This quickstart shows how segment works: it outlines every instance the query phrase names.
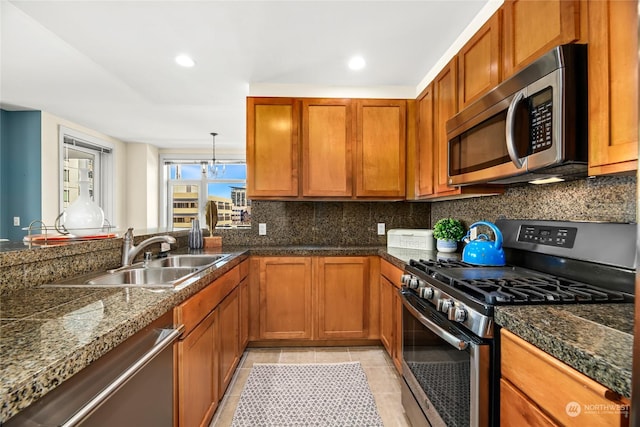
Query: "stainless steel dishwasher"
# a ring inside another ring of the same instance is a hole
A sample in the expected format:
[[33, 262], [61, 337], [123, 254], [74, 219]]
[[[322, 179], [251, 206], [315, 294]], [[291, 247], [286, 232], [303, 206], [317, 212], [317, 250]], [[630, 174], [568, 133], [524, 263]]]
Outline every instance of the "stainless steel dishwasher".
[[173, 327], [172, 311], [170, 311], [137, 333], [6, 422], [5, 427], [22, 426], [83, 426], [87, 427], [118, 426], [154, 427], [163, 426], [171, 427], [173, 423], [173, 359], [173, 344], [182, 332], [183, 326]]

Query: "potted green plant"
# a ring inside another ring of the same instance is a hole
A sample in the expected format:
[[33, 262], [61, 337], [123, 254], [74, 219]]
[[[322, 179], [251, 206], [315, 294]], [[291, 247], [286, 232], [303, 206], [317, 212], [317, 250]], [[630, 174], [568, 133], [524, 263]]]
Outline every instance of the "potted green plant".
[[455, 252], [457, 249], [457, 243], [466, 234], [463, 225], [459, 220], [451, 218], [443, 218], [434, 223], [433, 235], [437, 240], [436, 248], [440, 252]]

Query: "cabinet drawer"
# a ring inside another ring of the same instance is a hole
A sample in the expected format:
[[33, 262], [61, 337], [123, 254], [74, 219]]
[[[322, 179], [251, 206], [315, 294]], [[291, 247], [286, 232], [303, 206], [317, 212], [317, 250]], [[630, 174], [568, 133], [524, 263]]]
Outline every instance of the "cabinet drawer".
[[208, 313], [212, 311], [239, 283], [239, 275], [240, 271], [239, 267], [236, 267], [223, 275], [208, 286], [175, 308], [174, 313], [174, 320], [177, 324], [181, 323], [185, 325], [185, 336], [206, 317]]
[[[628, 418], [624, 418], [623, 411], [612, 410], [618, 405], [624, 405], [628, 403], [616, 393], [513, 334], [503, 329], [501, 333], [501, 376], [516, 387], [538, 406], [562, 425], [582, 425], [586, 422], [591, 426], [621, 426], [628, 425]], [[578, 415], [567, 413], [567, 405], [577, 404], [581, 411]], [[608, 408], [601, 411], [597, 408]]]
[[401, 286], [401, 277], [403, 272], [392, 264], [385, 260], [381, 260], [380, 265], [380, 269], [382, 276], [386, 277], [395, 287], [400, 288]]

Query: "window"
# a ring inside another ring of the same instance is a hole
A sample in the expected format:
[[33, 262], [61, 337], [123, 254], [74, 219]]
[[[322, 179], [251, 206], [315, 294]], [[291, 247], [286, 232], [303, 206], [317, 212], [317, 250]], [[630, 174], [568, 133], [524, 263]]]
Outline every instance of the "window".
[[113, 219], [113, 145], [110, 143], [72, 129], [60, 126], [59, 132], [60, 146], [60, 211], [64, 211], [67, 207], [75, 201], [79, 194], [79, 168], [78, 164], [80, 159], [86, 159], [88, 163], [90, 184], [89, 183], [90, 195], [93, 199], [102, 209], [105, 215], [105, 219], [113, 226]]
[[205, 210], [208, 202], [213, 201], [216, 205], [218, 213], [218, 219], [217, 228], [250, 228], [251, 205], [246, 196], [246, 164], [242, 162], [226, 162], [217, 165], [217, 172], [205, 161], [198, 159], [174, 159], [164, 158], [163, 163], [165, 182], [165, 197], [160, 198], [166, 200], [166, 211], [164, 215], [164, 222], [168, 228], [176, 229], [190, 228], [192, 220], [196, 218], [200, 219], [201, 225], [205, 226]]

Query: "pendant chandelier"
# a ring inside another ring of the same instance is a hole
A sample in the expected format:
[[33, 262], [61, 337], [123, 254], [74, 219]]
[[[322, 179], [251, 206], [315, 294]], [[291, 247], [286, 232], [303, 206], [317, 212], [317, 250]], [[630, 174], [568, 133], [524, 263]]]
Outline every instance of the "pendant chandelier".
[[212, 144], [212, 160], [207, 162], [202, 162], [202, 171], [203, 175], [207, 175], [208, 177], [213, 179], [220, 178], [225, 175], [226, 169], [226, 165], [223, 163], [219, 163], [216, 159], [215, 142], [215, 138], [217, 133], [213, 132], [209, 134], [211, 134], [213, 139]]

